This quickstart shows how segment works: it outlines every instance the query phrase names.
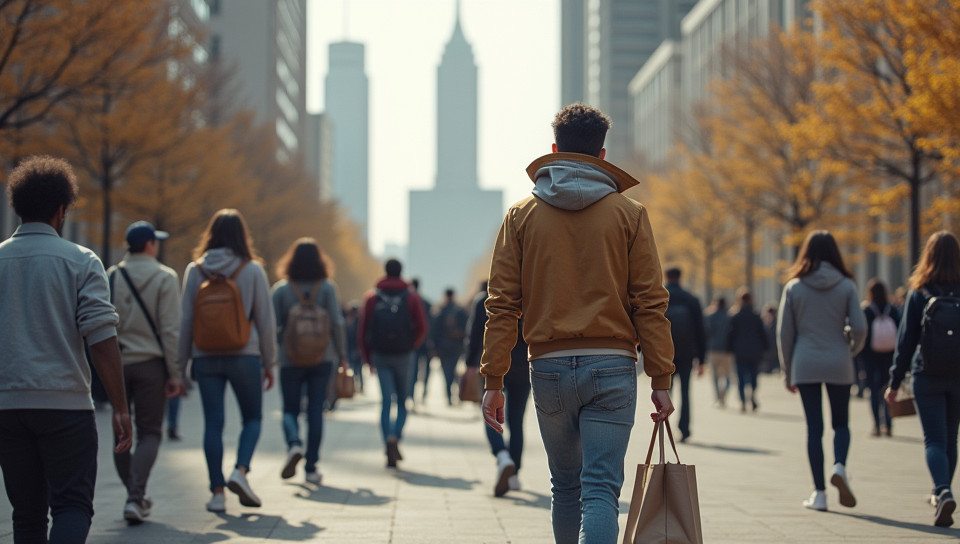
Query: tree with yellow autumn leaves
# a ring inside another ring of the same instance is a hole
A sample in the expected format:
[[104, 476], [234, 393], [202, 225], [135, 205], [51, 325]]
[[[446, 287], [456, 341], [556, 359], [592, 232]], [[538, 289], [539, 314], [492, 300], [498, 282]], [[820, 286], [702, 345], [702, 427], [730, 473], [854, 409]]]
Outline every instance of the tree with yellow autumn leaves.
[[304, 169], [301, 156], [282, 162], [276, 156], [276, 138], [271, 127], [256, 125], [250, 112], [238, 111], [213, 98], [209, 86], [226, 87], [222, 73], [209, 77], [218, 68], [192, 63], [192, 54], [204, 30], [171, 24], [176, 3], [163, 0], [118, 3], [111, 0], [0, 0], [0, 154], [7, 163], [1, 171], [28, 154], [43, 152], [64, 156], [76, 166], [83, 196], [74, 217], [86, 224], [88, 232], [100, 231], [100, 254], [108, 266], [114, 259], [111, 249], [122, 246], [122, 229], [133, 220], [146, 219], [173, 235], [164, 246], [163, 260], [182, 270], [202, 229], [216, 209], [233, 206], [244, 212], [268, 265], [298, 236], [316, 237], [336, 265], [343, 299], [358, 298], [378, 274], [378, 265], [366, 251], [364, 242], [334, 203], [321, 203], [315, 177]]

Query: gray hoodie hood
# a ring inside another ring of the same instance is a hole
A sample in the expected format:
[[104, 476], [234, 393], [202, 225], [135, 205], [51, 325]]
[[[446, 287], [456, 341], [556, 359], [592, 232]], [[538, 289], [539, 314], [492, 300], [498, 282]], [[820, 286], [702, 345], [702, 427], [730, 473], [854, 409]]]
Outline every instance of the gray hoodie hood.
[[566, 210], [583, 210], [610, 194], [618, 192], [617, 183], [609, 174], [599, 167], [588, 163], [564, 160], [559, 160], [541, 167], [536, 172], [532, 193], [552, 206]]
[[231, 249], [227, 248], [216, 248], [206, 251], [202, 257], [202, 269], [207, 272], [230, 276], [242, 262], [241, 258], [235, 255]]
[[832, 265], [827, 262], [822, 262], [817, 270], [801, 279], [803, 283], [813, 288], [820, 290], [825, 290], [830, 289], [843, 280], [846, 277]]

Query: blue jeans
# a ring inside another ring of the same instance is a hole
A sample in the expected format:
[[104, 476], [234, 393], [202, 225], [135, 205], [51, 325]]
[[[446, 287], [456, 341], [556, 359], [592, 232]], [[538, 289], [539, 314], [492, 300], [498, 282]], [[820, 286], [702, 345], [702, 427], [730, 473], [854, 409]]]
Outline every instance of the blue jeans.
[[738, 379], [738, 392], [742, 405], [745, 407], [747, 403], [746, 391], [746, 387], [749, 386], [751, 391], [750, 399], [752, 404], [756, 406], [756, 394], [760, 361], [759, 359], [750, 359], [736, 358], [736, 367]]
[[[401, 438], [407, 414], [406, 401], [410, 393], [410, 374], [413, 369], [416, 351], [397, 354], [388, 354], [373, 352], [371, 356], [371, 361], [376, 369], [382, 395], [381, 426], [382, 435], [385, 442], [390, 437]], [[396, 405], [396, 418], [392, 419], [391, 414], [393, 405]]]
[[177, 396], [169, 399], [167, 399], [167, 414], [166, 412], [167, 428], [170, 430], [176, 431], [178, 428], [178, 424], [181, 405], [181, 397]]
[[865, 366], [867, 378], [867, 385], [870, 391], [870, 396], [871, 410], [875, 426], [875, 430], [879, 431], [883, 425], [892, 430], [892, 421], [889, 411], [889, 407], [883, 396], [889, 379], [889, 369], [890, 363], [886, 364], [881, 364], [871, 361], [865, 361]]
[[[509, 448], [507, 448], [503, 435], [485, 423], [483, 423], [492, 452], [495, 455], [504, 449], [508, 450], [518, 472], [521, 467], [521, 460], [524, 443], [523, 422], [531, 387], [528, 380], [526, 383], [504, 383], [505, 404], [505, 422], [510, 434]], [[476, 367], [468, 367], [468, 371], [475, 370]]]
[[20, 410], [0, 410], [0, 459], [7, 495], [13, 508], [13, 543], [18, 544], [48, 543], [48, 510], [54, 519], [49, 534], [49, 541], [56, 543], [82, 543], [86, 541], [93, 514], [93, 500], [97, 469], [98, 438], [94, 412], [90, 409], [85, 411], [24, 409]]
[[208, 470], [211, 491], [226, 486], [223, 474], [223, 431], [225, 419], [225, 394], [227, 382], [233, 389], [241, 411], [242, 425], [238, 446], [236, 467], [246, 467], [249, 471], [252, 456], [261, 432], [262, 406], [262, 384], [263, 370], [260, 365], [260, 357], [255, 355], [198, 356], [193, 362], [193, 371], [200, 393], [204, 415], [204, 449]]
[[556, 544], [616, 544], [618, 533], [619, 497], [624, 478], [624, 459], [635, 417], [637, 397], [636, 360], [627, 357], [612, 355], [598, 355], [531, 360], [531, 384], [541, 434], [547, 454], [552, 486], [552, 523]]
[[850, 444], [849, 417], [850, 384], [815, 384], [797, 384], [799, 390], [807, 424], [807, 443], [808, 457], [816, 490], [822, 491], [826, 490], [824, 472], [824, 456], [822, 442], [824, 431], [822, 392], [825, 385], [831, 412], [831, 422], [834, 433], [834, 453], [835, 463], [846, 464]]
[[960, 427], [960, 379], [956, 378], [930, 377], [918, 372], [913, 378], [914, 400], [924, 435], [926, 462], [934, 484], [934, 494], [950, 488], [957, 464], [958, 454], [958, 427]]
[[332, 362], [327, 361], [312, 367], [284, 367], [280, 369], [280, 385], [283, 408], [283, 416], [282, 421], [285, 439], [289, 447], [303, 445], [300, 437], [298, 420], [301, 409], [301, 402], [305, 393], [307, 400], [307, 423], [306, 472], [315, 472], [322, 440], [324, 407], [333, 366]]

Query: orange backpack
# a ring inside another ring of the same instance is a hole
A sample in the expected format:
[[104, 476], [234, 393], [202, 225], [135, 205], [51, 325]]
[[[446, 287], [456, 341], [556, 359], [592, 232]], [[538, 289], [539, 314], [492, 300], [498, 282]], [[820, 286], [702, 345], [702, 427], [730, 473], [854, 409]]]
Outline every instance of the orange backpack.
[[243, 261], [229, 278], [221, 274], [211, 274], [204, 270], [198, 261], [196, 266], [206, 279], [200, 286], [194, 299], [193, 324], [193, 339], [196, 346], [202, 351], [223, 352], [239, 350], [246, 346], [250, 336], [251, 320], [245, 313], [239, 288], [234, 280], [249, 261]]

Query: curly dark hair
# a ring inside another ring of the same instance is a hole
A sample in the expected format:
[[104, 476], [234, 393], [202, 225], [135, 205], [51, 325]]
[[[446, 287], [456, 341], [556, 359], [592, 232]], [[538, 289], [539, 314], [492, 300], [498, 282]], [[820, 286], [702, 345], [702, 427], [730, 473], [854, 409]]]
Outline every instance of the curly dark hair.
[[326, 257], [314, 238], [305, 237], [297, 240], [293, 243], [277, 264], [276, 269], [277, 276], [292, 281], [316, 281], [328, 279], [328, 265]]
[[603, 147], [606, 134], [612, 125], [610, 118], [598, 109], [581, 103], [565, 106], [556, 116], [552, 124], [557, 151], [580, 153], [598, 157]]
[[79, 190], [77, 180], [72, 168], [66, 160], [44, 155], [37, 155], [22, 160], [10, 174], [7, 184], [9, 203], [23, 222], [50, 221], [62, 207], [68, 208], [77, 201]]

